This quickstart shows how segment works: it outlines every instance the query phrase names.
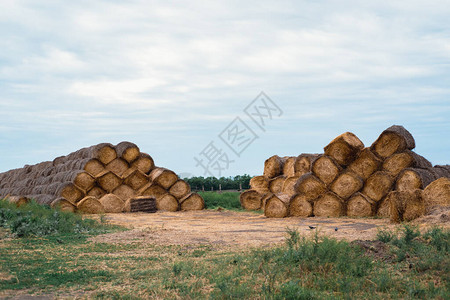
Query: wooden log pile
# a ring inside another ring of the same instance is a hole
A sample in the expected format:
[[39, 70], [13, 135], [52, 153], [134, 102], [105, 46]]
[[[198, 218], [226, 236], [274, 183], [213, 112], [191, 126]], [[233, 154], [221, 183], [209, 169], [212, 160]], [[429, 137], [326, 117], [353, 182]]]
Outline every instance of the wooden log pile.
[[377, 216], [390, 218], [395, 222], [412, 220], [432, 210], [437, 206], [450, 207], [450, 165], [433, 165], [423, 157], [412, 151], [415, 147], [414, 137], [402, 126], [394, 125], [383, 131], [375, 142], [369, 147], [365, 147], [362, 141], [353, 133], [347, 132], [337, 137], [326, 146], [323, 154], [302, 154], [296, 157], [274, 155], [265, 161], [263, 175], [253, 177], [250, 182], [251, 189], [242, 193], [240, 199], [242, 207], [249, 210], [264, 210], [266, 217], [286, 217], [290, 216], [305, 217], [317, 216], [330, 217], [346, 216], [357, 217], [366, 217]]
[[79, 211], [83, 213], [112, 213], [137, 211], [152, 212], [159, 210], [175, 211], [182, 210], [200, 210], [204, 208], [205, 204], [201, 196], [191, 192], [190, 186], [172, 171], [165, 168], [156, 167], [151, 156], [140, 151], [137, 145], [129, 142], [122, 142], [115, 146], [105, 143], [81, 149], [66, 156], [57, 157], [52, 161], [48, 161], [33, 165], [27, 165], [22, 168], [11, 170], [0, 174], [0, 198], [6, 198], [19, 205], [25, 203], [30, 199], [35, 199], [38, 203], [57, 207], [65, 211]]

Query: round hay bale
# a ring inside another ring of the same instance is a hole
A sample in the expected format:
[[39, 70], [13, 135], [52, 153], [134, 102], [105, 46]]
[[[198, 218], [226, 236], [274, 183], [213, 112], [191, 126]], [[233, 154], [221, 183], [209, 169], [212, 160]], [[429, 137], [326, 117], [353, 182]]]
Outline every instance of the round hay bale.
[[390, 193], [380, 201], [377, 203], [379, 203], [377, 211], [377, 216], [381, 218], [390, 218]]
[[51, 203], [55, 198], [56, 197], [52, 195], [42, 194], [36, 194], [34, 195], [27, 195], [27, 197], [31, 200], [33, 200], [38, 203], [42, 205], [50, 205]]
[[298, 156], [295, 161], [294, 166], [295, 176], [301, 176], [303, 175], [311, 172], [311, 165], [314, 160], [320, 155], [318, 154], [311, 154], [303, 153]]
[[344, 203], [343, 199], [339, 197], [339, 196], [332, 192], [327, 192], [319, 197], [317, 201], [314, 204], [313, 212], [315, 216], [324, 217], [339, 217], [344, 215], [345, 211]]
[[113, 161], [113, 160], [117, 158], [117, 154], [115, 149], [113, 145], [108, 143], [103, 143], [91, 147], [91, 156], [94, 158], [98, 159], [102, 164], [106, 165]]
[[409, 150], [405, 150], [404, 152], [394, 154], [386, 159], [382, 165], [382, 169], [390, 173], [394, 176], [397, 176], [403, 169], [411, 167], [424, 168], [431, 168], [432, 166], [430, 162], [423, 157]]
[[152, 182], [157, 184], [166, 189], [168, 189], [178, 180], [178, 176], [172, 171], [164, 168], [160, 168], [158, 167], [156, 168], [150, 172], [149, 177], [151, 181]]
[[124, 183], [131, 187], [131, 188], [135, 190], [139, 190], [141, 188], [145, 185], [149, 183], [149, 179], [147, 175], [136, 169], [129, 175], [125, 178]]
[[87, 161], [84, 166], [83, 169], [94, 177], [96, 177], [103, 173], [104, 173], [105, 169], [104, 165], [98, 160], [96, 159], [91, 159]]
[[120, 157], [124, 159], [129, 163], [131, 163], [137, 159], [140, 155], [140, 151], [138, 147], [138, 146], [130, 142], [121, 142], [115, 147], [117, 152], [118, 157]]
[[437, 179], [443, 177], [445, 177], [450, 178], [450, 167], [447, 166], [449, 165], [437, 165], [432, 168], [429, 169], [429, 171], [433, 173], [434, 177]]
[[350, 132], [346, 132], [333, 139], [324, 149], [325, 155], [332, 157], [337, 163], [343, 166], [347, 166], [348, 165], [355, 160], [360, 151], [364, 148], [364, 145], [360, 139], [354, 134]]
[[167, 192], [164, 188], [159, 185], [155, 183], [150, 183], [146, 185], [139, 190], [138, 194], [142, 196], [149, 196], [153, 197], [157, 199], [166, 194]]
[[422, 196], [422, 190], [417, 189], [413, 191], [394, 191], [390, 192], [389, 196], [390, 202], [390, 221], [397, 223], [403, 221], [410, 221], [415, 219], [425, 214], [425, 205]]
[[283, 175], [286, 177], [290, 177], [295, 176], [295, 164], [297, 157], [285, 157], [284, 160], [283, 171]]
[[118, 176], [119, 177], [120, 177], [129, 169], [129, 165], [127, 161], [121, 158], [117, 158], [113, 160], [105, 166], [105, 169], [112, 172]]
[[99, 201], [102, 205], [105, 213], [119, 213], [123, 211], [125, 202], [120, 198], [114, 194], [107, 194], [100, 198]]
[[384, 197], [392, 190], [394, 182], [394, 177], [388, 173], [383, 171], [377, 171], [367, 179], [363, 188], [362, 193], [367, 196], [371, 199], [375, 201], [380, 201]]
[[78, 187], [84, 191], [87, 191], [91, 189], [95, 184], [95, 178], [93, 177], [88, 173], [84, 171], [75, 171], [71, 176], [73, 181], [72, 182]]
[[247, 210], [260, 210], [262, 206], [262, 199], [263, 195], [254, 190], [248, 190], [240, 194], [240, 199], [241, 207]]
[[359, 154], [355, 160], [349, 165], [347, 169], [354, 172], [364, 180], [365, 180], [380, 168], [383, 162], [368, 148], [364, 148]]
[[447, 177], [450, 176], [450, 165], [446, 164], [448, 165], [435, 165], [434, 168], [444, 169], [446, 171], [447, 175]]
[[428, 169], [410, 168], [405, 169], [398, 175], [396, 183], [396, 190], [403, 191], [418, 189], [423, 189], [435, 179], [433, 173]]
[[409, 199], [406, 204], [406, 208], [403, 214], [403, 221], [411, 221], [424, 215], [425, 213], [425, 206], [424, 201], [422, 195], [422, 190], [418, 189], [417, 189], [413, 191], [403, 192], [399, 192], [402, 193], [406, 193], [408, 194], [407, 199]]
[[311, 169], [314, 175], [327, 185], [331, 184], [338, 176], [342, 169], [336, 161], [332, 157], [325, 155], [320, 155], [312, 164]]
[[51, 208], [66, 212], [70, 212], [74, 213], [76, 210], [76, 206], [72, 203], [68, 201], [64, 198], [60, 197], [52, 201], [50, 205]]
[[[35, 194], [42, 194], [46, 193], [47, 186], [43, 185], [38, 185], [40, 186], [35, 186], [30, 193]], [[19, 194], [26, 193], [24, 194], [29, 194], [26, 188], [20, 188], [20, 191], [17, 193]]]
[[347, 216], [356, 217], [367, 217], [374, 216], [375, 214], [376, 203], [372, 200], [363, 194], [358, 192], [359, 193], [354, 194], [348, 201], [347, 206]]
[[199, 194], [195, 193], [191, 193], [186, 196], [180, 200], [180, 209], [183, 211], [202, 210], [205, 208], [205, 204], [204, 200]]
[[116, 195], [118, 197], [124, 202], [127, 200], [136, 196], [136, 191], [129, 186], [125, 184], [122, 184], [113, 191], [112, 194]]
[[177, 211], [179, 208], [178, 202], [176, 198], [173, 196], [169, 194], [166, 194], [156, 199], [156, 208], [157, 206], [158, 210], [172, 211]]
[[305, 195], [306, 198], [307, 196], [307, 200], [314, 200], [327, 191], [325, 184], [319, 179], [314, 175], [312, 173], [308, 173], [303, 175], [297, 180], [297, 182], [294, 188], [296, 193]]
[[108, 193], [110, 193], [115, 189], [122, 184], [122, 179], [112, 172], [108, 171], [103, 172], [105, 173], [99, 175], [99, 177], [97, 177], [97, 182], [98, 186], [99, 186]]
[[80, 159], [82, 160], [78, 160], [74, 161], [74, 163], [72, 167], [73, 167], [70, 171], [78, 170], [82, 170], [85, 165], [90, 159]]
[[371, 145], [371, 149], [378, 157], [385, 158], [389, 157], [395, 153], [402, 152], [407, 149], [411, 150], [415, 148], [415, 142], [413, 136], [402, 126], [397, 125], [393, 125], [382, 132], [375, 142]]
[[143, 173], [145, 174], [149, 174], [151, 170], [153, 170], [155, 167], [153, 158], [148, 154], [146, 153], [140, 153], [139, 157], [131, 164], [131, 167], [139, 170]]
[[281, 192], [282, 193], [291, 197], [295, 194], [296, 194], [295, 187], [296, 184], [300, 176], [293, 176], [286, 178], [286, 179], [283, 184]]
[[182, 199], [180, 201], [180, 209], [184, 211], [191, 210], [201, 210], [205, 208], [205, 202], [201, 196], [199, 194], [195, 193], [190, 193], [190, 194], [186, 196]]
[[423, 197], [427, 213], [430, 212], [433, 208], [438, 207], [450, 207], [450, 179], [443, 177], [436, 180], [431, 183], [424, 189], [423, 193]]
[[62, 182], [59, 181], [55, 182], [47, 184], [45, 191], [46, 194], [57, 195], [59, 188], [60, 190], [61, 183]]
[[77, 210], [83, 213], [88, 214], [100, 214], [105, 212], [103, 207], [101, 203], [94, 197], [90, 196], [87, 196], [77, 203]]
[[274, 178], [269, 181], [269, 189], [271, 193], [276, 194], [281, 193], [282, 191], [283, 185], [286, 179], [286, 177], [282, 175], [281, 175]]
[[106, 194], [106, 191], [105, 191], [101, 188], [98, 186], [94, 186], [88, 191], [86, 195], [88, 196], [92, 196], [98, 199], [99, 199]]
[[330, 190], [336, 194], [340, 197], [346, 200], [347, 199], [354, 194], [359, 191], [363, 188], [364, 182], [361, 177], [360, 177], [355, 173], [351, 171], [345, 171], [340, 174], [338, 178], [331, 184]]
[[290, 201], [289, 208], [289, 216], [296, 217], [309, 217], [313, 215], [313, 201], [308, 201], [306, 197], [302, 194], [297, 194], [292, 197]]
[[264, 164], [264, 168], [263, 175], [268, 178], [273, 178], [281, 175], [283, 171], [284, 161], [282, 158], [277, 155], [274, 155], [266, 160]]
[[266, 204], [267, 200], [271, 198], [273, 195], [273, 194], [269, 192], [265, 194], [264, 193], [261, 199], [261, 209], [264, 211]]
[[62, 183], [59, 187], [55, 195], [55, 196], [60, 197], [62, 197], [69, 201], [73, 203], [77, 203], [79, 201], [85, 196], [84, 192], [72, 183], [70, 182], [65, 182], [67, 183]]
[[273, 195], [269, 198], [266, 201], [264, 212], [264, 215], [269, 218], [283, 218], [288, 216], [289, 212], [289, 197], [286, 195], [278, 194], [280, 195]]
[[252, 190], [256, 190], [257, 191], [261, 194], [265, 194], [269, 192], [269, 180], [264, 176], [255, 176], [250, 179], [250, 186]]
[[169, 193], [175, 197], [177, 199], [181, 199], [187, 195], [191, 192], [191, 189], [188, 183], [181, 179], [180, 179], [172, 185], [169, 190]]
[[67, 155], [66, 157], [66, 161], [73, 161], [80, 160], [86, 158], [90, 158], [92, 154], [92, 147], [86, 147], [78, 150]]
[[66, 160], [66, 156], [58, 156], [60, 157], [56, 157], [52, 162], [52, 164], [54, 167], [58, 167], [57, 166], [65, 164]]

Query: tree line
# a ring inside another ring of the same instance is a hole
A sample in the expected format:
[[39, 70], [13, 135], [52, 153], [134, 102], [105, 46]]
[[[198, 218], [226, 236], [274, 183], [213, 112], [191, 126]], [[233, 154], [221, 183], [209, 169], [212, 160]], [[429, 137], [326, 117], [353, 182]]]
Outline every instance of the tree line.
[[204, 177], [200, 176], [198, 177], [184, 178], [185, 181], [190, 185], [192, 190], [196, 191], [200, 191], [205, 190], [203, 191], [220, 190], [231, 190], [248, 189], [250, 188], [249, 183], [252, 176], [246, 174], [243, 175], [239, 175], [232, 177], [233, 176], [227, 177], [222, 177], [218, 178], [214, 177]]

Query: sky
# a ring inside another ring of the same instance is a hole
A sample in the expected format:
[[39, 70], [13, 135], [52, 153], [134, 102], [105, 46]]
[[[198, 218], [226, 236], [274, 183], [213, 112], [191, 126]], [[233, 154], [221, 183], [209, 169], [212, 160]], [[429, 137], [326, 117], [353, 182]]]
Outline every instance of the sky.
[[426, 157], [434, 164], [450, 164], [450, 6], [447, 1], [191, 1], [46, 1], [2, 0], [0, 14], [0, 172], [52, 159], [90, 145], [106, 142], [116, 144], [122, 141], [134, 142], [155, 160], [156, 165], [171, 169], [180, 174], [225, 176], [262, 174], [265, 159], [275, 154], [292, 156], [304, 153], [320, 153], [331, 140], [340, 134], [350, 130], [368, 147], [384, 129], [392, 125], [403, 125], [416, 139], [416, 152]]

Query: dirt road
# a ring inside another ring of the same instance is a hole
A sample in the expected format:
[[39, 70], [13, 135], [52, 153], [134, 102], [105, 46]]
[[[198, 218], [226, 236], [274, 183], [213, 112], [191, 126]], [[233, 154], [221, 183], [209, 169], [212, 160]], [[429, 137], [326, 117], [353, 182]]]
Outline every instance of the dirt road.
[[[107, 214], [106, 218], [110, 223], [124, 226], [133, 229], [128, 231], [103, 235], [93, 238], [94, 241], [119, 243], [146, 242], [163, 245], [179, 245], [200, 244], [229, 245], [251, 247], [270, 245], [283, 242], [287, 236], [286, 232], [287, 228], [298, 230], [300, 234], [306, 236], [314, 234], [316, 228], [322, 234], [346, 240], [367, 239], [373, 239], [376, 235], [378, 228], [394, 228], [396, 225], [390, 223], [388, 219], [353, 219], [345, 217], [339, 218], [286, 218], [282, 219], [266, 218], [261, 213], [205, 210], [203, 211], [179, 212], [159, 212], [151, 214], [143, 213], [113, 214]], [[315, 229], [310, 229], [311, 225]]]

